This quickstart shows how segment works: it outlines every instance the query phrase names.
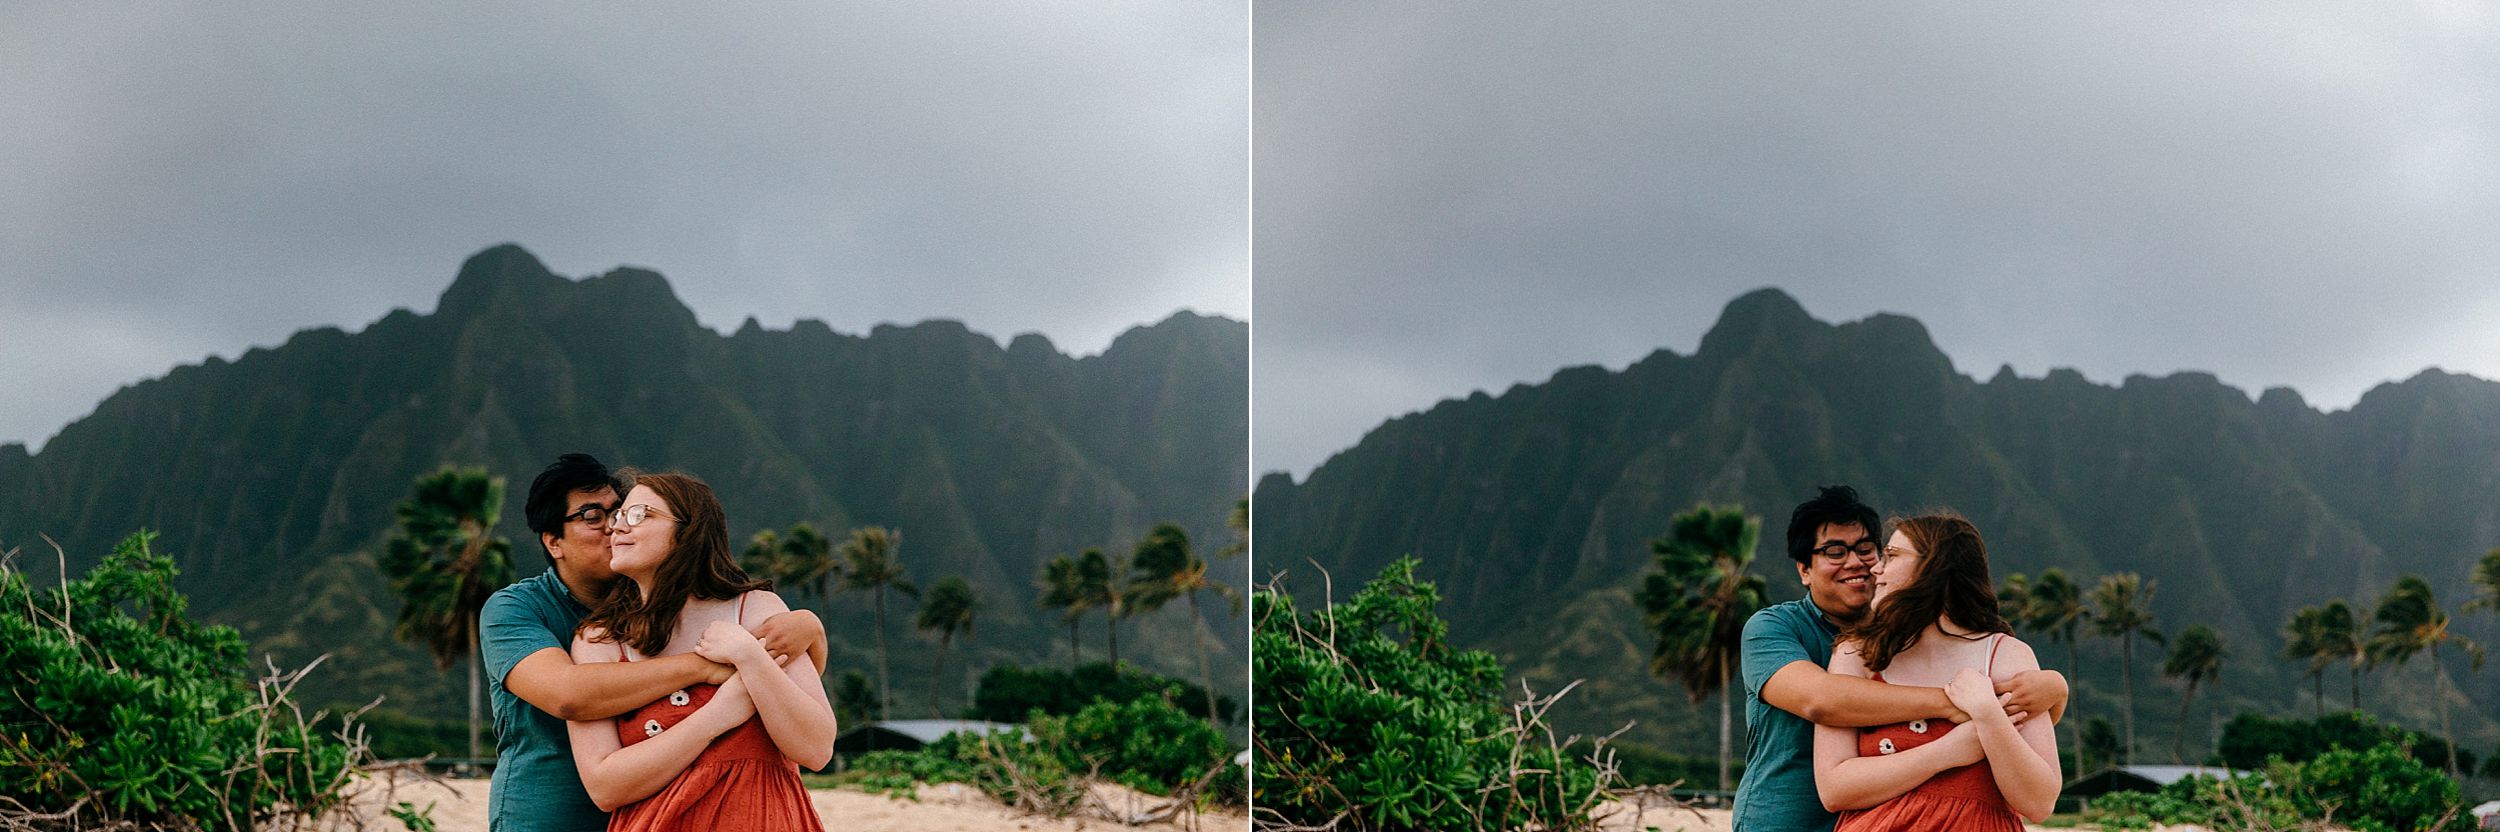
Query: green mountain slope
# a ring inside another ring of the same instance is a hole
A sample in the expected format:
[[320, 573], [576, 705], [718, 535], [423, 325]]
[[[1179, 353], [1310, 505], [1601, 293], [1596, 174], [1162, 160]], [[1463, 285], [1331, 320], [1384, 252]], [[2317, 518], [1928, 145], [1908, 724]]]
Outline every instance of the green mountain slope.
[[[2088, 577], [2133, 570], [2159, 583], [2154, 608], [2166, 632], [2202, 620], [2224, 633], [2233, 652], [2217, 696], [2200, 696], [2190, 738], [2205, 736], [2208, 700], [2231, 710], [2308, 708], [2308, 681], [2274, 655], [2291, 610], [2332, 597], [2354, 598], [2366, 610], [2399, 574], [2431, 577], [2451, 609], [2464, 600], [2470, 563], [2500, 542], [2500, 383], [2432, 371], [2373, 390], [2347, 412], [2320, 413], [2283, 388], [2254, 399], [2202, 372], [2095, 385], [2069, 369], [2024, 379], [2005, 369], [1984, 382], [1959, 374], [1917, 321], [1889, 313], [1838, 325], [1815, 321], [1787, 294], [1763, 289], [1733, 300], [1692, 356], [1659, 351], [1619, 371], [1579, 366], [1493, 396], [1480, 392], [1386, 422], [1299, 482], [1275, 473], [1261, 480], [1254, 500], [1261, 573], [1286, 570], [1296, 592], [1317, 592], [1313, 561], [1346, 587], [1405, 552], [1423, 557], [1460, 639], [1494, 650], [1542, 691], [1588, 677], [1572, 727], [1604, 731], [1638, 719], [1634, 737], [1696, 753], [1715, 749], [1715, 704], [1689, 707], [1680, 689], [1644, 675], [1649, 642], [1628, 591], [1651, 566], [1646, 541], [1663, 533], [1669, 517], [1699, 501], [1741, 504], [1766, 522], [1757, 564], [1780, 601], [1803, 594], [1779, 543], [1788, 510], [1818, 485], [1849, 482], [1890, 512], [1949, 505], [1971, 517], [1989, 537], [1998, 577], [2056, 566]], [[2427, 661], [2366, 679], [2365, 706], [2419, 727], [2433, 724]], [[2115, 643], [2086, 643], [2077, 683], [2081, 712], [2115, 717], [2118, 685]], [[2500, 742], [2490, 681], [2474, 678], [2460, 658], [2449, 669], [2466, 693], [2455, 704], [2470, 748]], [[2155, 659], [2138, 661], [2138, 721], [2152, 737], [2176, 720], [2176, 692], [2154, 681]], [[2460, 627], [2479, 636], [2493, 632], [2490, 616], [2463, 615]]]
[[[510, 497], [497, 531], [513, 539], [522, 577], [545, 567], [519, 512], [527, 481], [558, 452], [583, 449], [615, 464], [691, 471], [722, 494], [736, 538], [805, 521], [832, 532], [870, 524], [900, 528], [910, 576], [924, 584], [958, 573], [978, 587], [986, 607], [950, 676], [1001, 661], [1065, 661], [1064, 626], [1032, 608], [1034, 575], [1048, 557], [1096, 545], [1121, 553], [1158, 520], [1181, 522], [1208, 556], [1231, 539], [1222, 521], [1246, 484], [1247, 325], [1185, 312], [1124, 334], [1099, 356], [1068, 357], [1034, 334], [1004, 346], [951, 320], [878, 327], [866, 337], [837, 333], [813, 319], [776, 332], [749, 322], [727, 337], [701, 326], [660, 275], [631, 267], [576, 281], [552, 274], [525, 250], [506, 244], [470, 257], [430, 315], [397, 309], [356, 334], [329, 327], [299, 332], [281, 346], [187, 367], [123, 388], [30, 456], [21, 445], [0, 447], [0, 547], [17, 547], [29, 568], [48, 573], [55, 558], [38, 533], [62, 542], [74, 570], [98, 559], [117, 538], [140, 526], [162, 531], [157, 547], [178, 557], [196, 611], [236, 626], [283, 662], [336, 654], [307, 685], [317, 701], [361, 701], [388, 692], [395, 706], [442, 715], [465, 712], [450, 675], [386, 634], [398, 605], [369, 565], [412, 478], [447, 463], [485, 466], [508, 481]], [[1168, 673], [1196, 672], [1185, 612], [1167, 611], [1125, 625], [1123, 655]], [[835, 670], [868, 666], [872, 639], [865, 595], [793, 599], [824, 611], [833, 632]], [[898, 611], [889, 623], [900, 715], [921, 715], [927, 651]], [[1218, 615], [1231, 687], [1242, 685], [1242, 626]], [[1218, 562], [1218, 578], [1240, 582], [1245, 563]], [[1099, 620], [1085, 628], [1098, 652]]]

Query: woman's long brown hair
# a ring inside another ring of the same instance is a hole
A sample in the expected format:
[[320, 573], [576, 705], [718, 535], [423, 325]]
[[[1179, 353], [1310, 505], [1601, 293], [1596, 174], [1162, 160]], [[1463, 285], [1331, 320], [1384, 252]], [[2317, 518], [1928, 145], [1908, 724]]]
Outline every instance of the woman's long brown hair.
[[1896, 657], [1916, 644], [1928, 626], [1947, 621], [1973, 634], [1957, 637], [1975, 641], [1979, 634], [2013, 632], [1998, 610], [1984, 543], [1974, 525], [1956, 513], [1944, 512], [1894, 520], [1893, 528], [1908, 537], [1923, 559], [1916, 578], [1907, 586], [1889, 593], [1871, 614], [1842, 636], [1856, 641], [1870, 671], [1882, 671]]
[[646, 657], [656, 656], [668, 644], [688, 599], [721, 600], [734, 598], [747, 591], [771, 588], [770, 581], [750, 579], [736, 563], [728, 541], [724, 511], [710, 487], [699, 479], [680, 473], [642, 474], [620, 471], [629, 492], [633, 485], [647, 486], [666, 503], [662, 510], [676, 518], [672, 549], [655, 571], [652, 596], [645, 599], [638, 584], [627, 577], [616, 580], [594, 610], [580, 623], [581, 630], [605, 629], [595, 641], [624, 643]]

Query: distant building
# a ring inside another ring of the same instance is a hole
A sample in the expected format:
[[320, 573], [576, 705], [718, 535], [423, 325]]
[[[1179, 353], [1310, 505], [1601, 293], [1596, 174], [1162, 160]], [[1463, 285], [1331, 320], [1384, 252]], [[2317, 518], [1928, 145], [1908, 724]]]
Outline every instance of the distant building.
[[1013, 732], [1021, 739], [1029, 741], [1033, 738], [1020, 724], [967, 720], [892, 720], [869, 723], [843, 732], [835, 739], [834, 750], [837, 755], [851, 756], [877, 750], [917, 750], [949, 734], [962, 733], [981, 735], [1002, 732]]
[[2071, 782], [2064, 787], [2061, 797], [2090, 799], [2114, 792], [2155, 792], [2168, 785], [2190, 777], [2205, 777], [2226, 780], [2249, 776], [2260, 776], [2258, 772], [2208, 766], [2160, 765], [2124, 765], [2109, 767]]

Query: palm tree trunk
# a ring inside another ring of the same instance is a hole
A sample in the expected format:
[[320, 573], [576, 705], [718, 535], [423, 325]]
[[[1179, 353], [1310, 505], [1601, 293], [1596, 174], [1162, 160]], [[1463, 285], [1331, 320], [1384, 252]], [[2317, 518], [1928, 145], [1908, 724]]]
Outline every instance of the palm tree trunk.
[[943, 718], [938, 699], [940, 681], [943, 677], [943, 659], [952, 634], [942, 636], [939, 649], [935, 652], [935, 661], [929, 685], [929, 704], [931, 719]]
[[1109, 661], [1116, 670], [1119, 664], [1117, 645], [1118, 614], [1114, 609], [1106, 608], [1106, 615], [1108, 635]]
[[2313, 719], [2322, 718], [2323, 701], [2322, 682], [2323, 670], [2319, 669], [2312, 672], [2313, 682], [2313, 695], [2315, 700], [2313, 710]]
[[2360, 709], [2358, 703], [2358, 694], [2359, 690], [2358, 677], [2360, 670], [2360, 664], [2356, 661], [2348, 664], [2351, 680], [2351, 709], [2357, 713]]
[[1726, 683], [1728, 658], [1723, 654], [1719, 659], [1721, 711], [1719, 725], [1719, 754], [1718, 789], [1723, 792], [1729, 790], [1729, 765], [1732, 742], [1731, 722], [1732, 704], [1731, 690]]
[[2132, 703], [2132, 632], [2122, 636], [2122, 699], [2124, 710], [2124, 746], [2118, 756], [2121, 762], [2131, 762], [2133, 749], [2135, 748], [2135, 727]]
[[879, 719], [884, 718], [891, 700], [890, 686], [884, 625], [886, 620], [884, 614], [885, 606], [884, 601], [885, 587], [881, 584], [875, 591], [876, 637], [878, 672], [877, 710]]
[[2184, 757], [2184, 737], [2188, 726], [2187, 722], [2195, 689], [2191, 682], [2182, 700], [2182, 707], [2174, 733], [2174, 762], [2185, 766], [2188, 762]]
[[[1219, 723], [1216, 707], [1216, 701], [1210, 666], [1207, 655], [1208, 651], [1207, 646], [1202, 641], [1200, 648], [1197, 652], [1203, 680], [1206, 700], [1206, 714], [1210, 724]], [[1192, 632], [1193, 640], [1197, 640], [1204, 625], [1194, 591], [1187, 595], [1193, 617], [1194, 626]]]
[[2435, 696], [2437, 700], [2443, 742], [2447, 750], [2446, 771], [2453, 780], [2458, 777], [2455, 740], [2450, 728], [2445, 690], [2447, 679], [2444, 667], [2439, 661], [2437, 648], [2435, 644], [2431, 651], [2432, 662], [2435, 672]]
[[1068, 621], [1070, 630], [1072, 655], [1072, 670], [1082, 666], [1081, 645], [1079, 638], [1079, 619], [1073, 617]]

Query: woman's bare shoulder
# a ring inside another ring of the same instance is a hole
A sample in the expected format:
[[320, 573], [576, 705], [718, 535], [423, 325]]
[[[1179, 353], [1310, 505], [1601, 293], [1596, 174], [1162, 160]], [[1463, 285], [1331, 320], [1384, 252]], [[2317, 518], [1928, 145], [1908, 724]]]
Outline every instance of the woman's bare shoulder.
[[1992, 680], [2003, 681], [2021, 673], [2042, 669], [2033, 647], [2023, 640], [2009, 633], [1999, 637], [1998, 642], [1993, 648], [1994, 654], [1990, 667]]

